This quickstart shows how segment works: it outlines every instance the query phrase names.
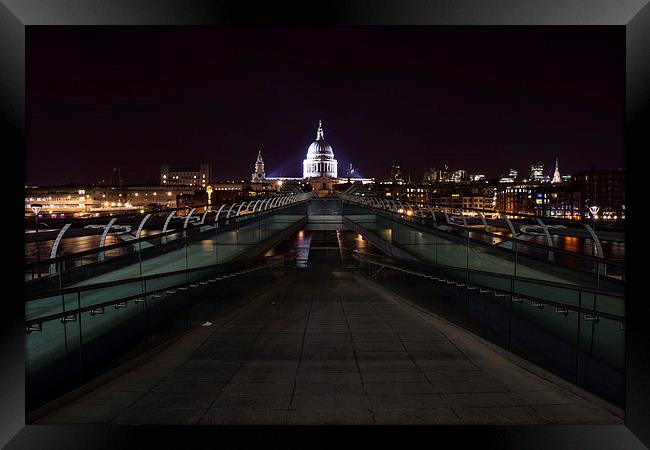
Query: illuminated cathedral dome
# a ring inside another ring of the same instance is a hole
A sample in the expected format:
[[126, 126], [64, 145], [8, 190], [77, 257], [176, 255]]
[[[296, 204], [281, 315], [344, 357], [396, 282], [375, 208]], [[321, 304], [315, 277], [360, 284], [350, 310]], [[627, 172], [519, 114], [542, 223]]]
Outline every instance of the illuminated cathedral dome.
[[309, 147], [307, 153], [306, 158], [303, 162], [303, 178], [324, 177], [337, 178], [337, 162], [334, 158], [334, 154], [331, 146], [324, 140], [322, 124], [319, 120], [319, 125], [316, 140]]

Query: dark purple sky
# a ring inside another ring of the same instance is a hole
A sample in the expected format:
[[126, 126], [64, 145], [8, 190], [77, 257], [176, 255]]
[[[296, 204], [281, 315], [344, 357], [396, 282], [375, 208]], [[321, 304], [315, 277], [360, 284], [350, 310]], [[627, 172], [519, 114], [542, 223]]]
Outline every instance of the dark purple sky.
[[258, 149], [262, 149], [268, 175], [300, 176], [307, 147], [314, 140], [318, 120], [323, 119], [326, 140], [332, 145], [342, 174], [351, 160], [363, 176], [386, 176], [393, 161], [400, 161], [405, 173], [420, 181], [425, 166], [443, 165], [497, 176], [511, 166], [527, 176], [530, 163], [542, 160], [550, 173], [557, 154], [563, 174], [589, 168], [592, 163], [599, 168], [622, 168], [624, 152], [624, 27], [525, 27], [207, 28], [29, 27], [27, 38], [27, 132], [26, 183], [41, 185], [94, 181], [110, 177], [113, 167], [120, 167], [126, 182], [158, 181], [160, 164], [211, 162], [215, 180], [249, 178]]

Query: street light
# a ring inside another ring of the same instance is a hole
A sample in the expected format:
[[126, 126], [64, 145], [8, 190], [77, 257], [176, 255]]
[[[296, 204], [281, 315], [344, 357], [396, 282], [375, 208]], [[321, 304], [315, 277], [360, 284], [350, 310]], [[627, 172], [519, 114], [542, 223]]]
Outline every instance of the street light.
[[38, 232], [38, 214], [42, 208], [43, 205], [41, 204], [31, 204], [31, 208], [35, 215], [35, 220], [36, 232]]

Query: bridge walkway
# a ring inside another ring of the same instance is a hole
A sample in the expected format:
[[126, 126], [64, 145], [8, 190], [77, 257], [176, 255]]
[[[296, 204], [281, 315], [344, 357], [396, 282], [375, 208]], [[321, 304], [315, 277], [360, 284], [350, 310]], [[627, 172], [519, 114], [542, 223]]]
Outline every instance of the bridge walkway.
[[441, 319], [359, 275], [326, 258], [313, 260], [307, 269], [298, 269], [242, 308], [213, 321], [210, 326], [196, 328], [147, 361], [85, 395], [39, 419], [36, 423], [57, 424], [98, 422], [116, 424], [528, 424], [557, 423], [622, 423], [622, 419], [582, 396], [581, 391], [549, 375], [543, 377], [527, 370], [524, 364], [477, 337]]

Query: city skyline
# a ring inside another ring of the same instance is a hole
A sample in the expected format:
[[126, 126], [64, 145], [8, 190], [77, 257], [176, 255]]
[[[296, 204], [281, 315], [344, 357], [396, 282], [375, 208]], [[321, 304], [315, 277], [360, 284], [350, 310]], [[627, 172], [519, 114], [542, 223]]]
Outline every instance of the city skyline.
[[592, 167], [611, 169], [623, 167], [623, 84], [624, 56], [618, 48], [625, 35], [619, 31], [602, 28], [579, 30], [570, 27], [550, 33], [543, 30], [369, 29], [283, 29], [263, 30], [203, 29], [174, 32], [173, 38], [162, 29], [140, 32], [136, 30], [30, 30], [28, 117], [26, 184], [49, 185], [110, 179], [113, 167], [119, 167], [126, 182], [154, 182], [162, 164], [211, 164], [214, 179], [247, 179], [259, 149], [264, 155], [268, 176], [300, 176], [301, 162], [319, 119], [323, 122], [342, 169], [352, 163], [362, 177], [385, 178], [393, 162], [400, 161], [405, 175], [420, 180], [426, 167], [443, 165], [496, 178], [512, 166], [524, 177], [531, 163], [542, 162], [549, 170], [558, 156], [563, 175]]

